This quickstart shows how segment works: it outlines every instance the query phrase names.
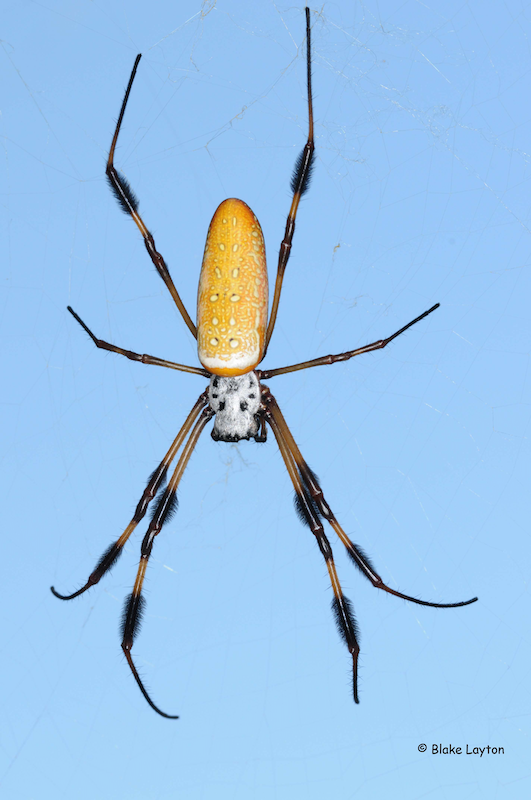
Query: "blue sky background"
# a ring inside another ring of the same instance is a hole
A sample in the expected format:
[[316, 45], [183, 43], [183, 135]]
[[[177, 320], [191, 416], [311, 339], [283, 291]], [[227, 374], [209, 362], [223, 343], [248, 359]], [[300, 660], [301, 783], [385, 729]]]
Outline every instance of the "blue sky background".
[[[206, 432], [182, 481], [179, 513], [157, 539], [146, 582], [147, 614], [133, 654], [156, 703], [181, 720], [161, 720], [144, 702], [122, 657], [118, 629], [123, 600], [134, 580], [143, 525], [111, 575], [77, 601], [61, 604], [48, 589], [71, 592], [84, 582], [104, 549], [125, 529], [146, 482], [205, 384], [203, 378], [140, 365], [97, 351], [65, 309], [70, 303], [98, 335], [129, 349], [195, 365], [195, 345], [149, 259], [133, 222], [120, 212], [104, 181], [104, 163], [135, 53], [143, 53], [115, 160], [139, 195], [141, 211], [192, 315], [206, 230], [218, 202], [231, 195], [246, 200], [262, 222], [273, 277], [290, 199], [288, 178], [306, 136], [303, 8], [267, 0], [199, 2], [15, 2], [2, 5], [2, 74], [2, 455], [3, 519], [0, 753], [0, 792], [11, 800], [109, 799], [334, 800], [522, 798], [529, 793], [529, 353], [531, 72], [529, 3], [331, 2], [312, 10], [317, 160], [311, 190], [302, 203], [275, 334], [265, 368], [349, 349], [388, 335], [438, 301], [442, 308], [383, 351], [342, 364], [276, 378], [269, 382], [305, 456], [322, 481], [326, 497], [349, 535], [365, 549], [389, 586], [435, 602], [480, 598], [477, 604], [457, 611], [421, 608], [376, 591], [351, 565], [330, 531], [343, 588], [355, 607], [361, 633], [360, 706], [350, 700], [350, 658], [334, 627], [327, 573], [313, 538], [294, 515], [291, 486], [275, 444], [215, 444]], [[504, 756], [432, 756], [433, 744], [504, 747]]]

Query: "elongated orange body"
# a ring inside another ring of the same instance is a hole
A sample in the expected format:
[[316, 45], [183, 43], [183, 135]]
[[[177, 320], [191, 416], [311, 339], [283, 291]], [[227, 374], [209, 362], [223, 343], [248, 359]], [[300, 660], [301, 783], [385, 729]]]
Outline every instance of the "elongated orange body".
[[222, 202], [217, 209], [209, 226], [199, 282], [197, 309], [197, 336], [199, 360], [210, 373], [222, 376], [237, 376], [249, 372], [261, 361], [264, 347], [268, 308], [268, 281], [264, 240], [260, 224], [251, 209], [242, 200], [231, 198]]

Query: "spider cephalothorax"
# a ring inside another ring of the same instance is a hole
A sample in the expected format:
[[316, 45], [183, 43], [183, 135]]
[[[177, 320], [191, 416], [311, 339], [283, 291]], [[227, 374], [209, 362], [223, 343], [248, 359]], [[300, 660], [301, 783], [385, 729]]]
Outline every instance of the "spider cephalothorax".
[[234, 442], [244, 439], [254, 438], [261, 442], [265, 441], [265, 437], [258, 434], [260, 423], [258, 413], [260, 408], [261, 390], [259, 381], [254, 371], [240, 376], [228, 377], [212, 376], [209, 387], [209, 405], [215, 413], [214, 424], [211, 434], [212, 438], [217, 441]]
[[[356, 566], [374, 587], [420, 605], [442, 608], [468, 605], [478, 599], [448, 604], [433, 603], [405, 595], [387, 586], [361, 550], [341, 527], [325, 498], [317, 478], [304, 459], [273, 395], [260, 380], [299, 370], [345, 361], [355, 356], [381, 349], [438, 308], [438, 303], [387, 338], [355, 349], [276, 369], [254, 370], [264, 357], [275, 326], [284, 273], [289, 259], [300, 198], [308, 187], [314, 150], [311, 74], [310, 10], [306, 7], [308, 111], [308, 139], [296, 163], [291, 185], [293, 196], [280, 249], [272, 307], [267, 320], [268, 288], [263, 236], [256, 216], [244, 202], [234, 198], [223, 201], [215, 212], [208, 233], [199, 285], [197, 326], [193, 323], [178, 293], [162, 255], [156, 249], [154, 240], [138, 212], [138, 201], [124, 177], [114, 168], [114, 152], [140, 56], [136, 60], [121, 108], [107, 162], [107, 177], [123, 211], [130, 215], [139, 228], [152, 261], [173, 298], [189, 330], [198, 343], [198, 354], [202, 367], [189, 366], [130, 351], [97, 338], [70, 306], [69, 310], [97, 347], [120, 354], [132, 360], [186, 372], [211, 379], [208, 388], [202, 392], [158, 467], [153, 472], [127, 528], [105, 552], [83, 587], [69, 595], [61, 595], [52, 587], [53, 594], [63, 600], [73, 599], [97, 583], [116, 562], [131, 534], [144, 517], [152, 500], [158, 498], [141, 546], [140, 561], [134, 587], [125, 604], [122, 627], [122, 649], [139, 688], [150, 706], [163, 717], [177, 718], [158, 709], [150, 697], [136, 669], [131, 652], [143, 609], [142, 587], [154, 541], [176, 507], [176, 490], [203, 429], [214, 416], [213, 439], [229, 443], [252, 438], [259, 442], [266, 441], [266, 424], [271, 428], [295, 491], [297, 513], [313, 534], [326, 565], [333, 592], [332, 606], [340, 634], [352, 657], [354, 701], [358, 703], [357, 672], [359, 648], [352, 606], [342, 592], [324, 522], [330, 525]], [[177, 457], [177, 463], [165, 489], [164, 484], [171, 464]]]

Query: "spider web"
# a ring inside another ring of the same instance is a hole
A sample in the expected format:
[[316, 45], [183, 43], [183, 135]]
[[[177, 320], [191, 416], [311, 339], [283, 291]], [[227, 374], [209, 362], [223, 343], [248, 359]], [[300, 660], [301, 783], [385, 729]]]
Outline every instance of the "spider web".
[[[138, 351], [195, 365], [195, 346], [154, 271], [131, 221], [120, 214], [103, 181], [104, 164], [119, 104], [136, 52], [143, 54], [115, 160], [140, 197], [140, 209], [192, 315], [206, 229], [214, 208], [227, 196], [242, 197], [261, 219], [272, 275], [289, 205], [289, 176], [307, 134], [303, 11], [294, 5], [218, 3], [32, 4], [6, 13], [3, 190], [3, 290], [5, 552], [3, 662], [5, 666], [0, 785], [8, 797], [282, 798], [363, 797], [499, 798], [522, 797], [528, 784], [528, 681], [526, 501], [528, 468], [529, 374], [529, 61], [527, 5], [446, 4], [443, 11], [417, 3], [331, 3], [312, 11], [317, 163], [312, 184], [301, 205], [274, 338], [264, 366], [274, 367], [348, 349], [387, 336], [436, 302], [442, 308], [382, 351], [346, 363], [276, 378], [269, 383], [337, 518], [392, 587], [435, 602], [481, 598], [469, 609], [422, 609], [375, 591], [350, 565], [329, 531], [343, 588], [354, 604], [361, 633], [360, 706], [351, 703], [348, 654], [334, 630], [326, 570], [314, 542], [293, 513], [291, 486], [272, 437], [267, 444], [216, 445], [204, 434], [182, 482], [179, 513], [156, 542], [146, 584], [147, 615], [133, 652], [155, 702], [182, 719], [173, 726], [157, 718], [144, 704], [122, 660], [117, 631], [122, 601], [133, 583], [141, 533], [132, 539], [114, 573], [76, 603], [59, 604], [48, 591], [49, 583], [67, 592], [80, 586], [105, 548], [128, 522], [148, 476], [162, 456], [204, 385], [203, 379], [142, 366], [96, 351], [64, 310], [69, 302], [99, 336]], [[435, 744], [504, 747], [504, 755], [432, 755]]]

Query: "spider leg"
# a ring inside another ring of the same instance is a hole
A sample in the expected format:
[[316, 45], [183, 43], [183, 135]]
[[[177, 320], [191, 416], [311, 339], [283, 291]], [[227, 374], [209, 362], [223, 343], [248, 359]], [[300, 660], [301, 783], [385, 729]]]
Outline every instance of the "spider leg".
[[273, 431], [288, 472], [294, 486], [297, 510], [301, 519], [310, 529], [316, 538], [320, 550], [325, 560], [334, 594], [332, 607], [340, 635], [352, 656], [353, 664], [353, 697], [355, 702], [359, 703], [357, 684], [358, 660], [360, 650], [357, 639], [357, 628], [351, 603], [343, 594], [334, 562], [332, 549], [321, 522], [319, 509], [301, 480], [300, 473], [277, 418], [277, 406], [272, 395], [268, 394], [269, 404], [265, 411], [265, 417]]
[[393, 340], [415, 324], [439, 308], [439, 302], [386, 339], [379, 340], [354, 350], [334, 355], [330, 355], [288, 366], [269, 370], [256, 370], [260, 380], [267, 380], [278, 375], [305, 369], [318, 366], [332, 364], [337, 362], [346, 361], [355, 356], [380, 349], [384, 348]]
[[284, 238], [281, 244], [279, 254], [276, 280], [270, 317], [266, 334], [263, 358], [265, 354], [275, 326], [283, 280], [285, 271], [290, 255], [295, 227], [295, 223], [298, 207], [302, 196], [308, 188], [311, 175], [314, 152], [313, 112], [311, 75], [311, 42], [310, 9], [306, 6], [307, 66], [308, 113], [308, 139], [296, 162], [291, 184], [291, 188], [293, 192], [293, 197], [286, 224]]
[[206, 369], [186, 365], [182, 365], [145, 354], [139, 354], [122, 348], [97, 338], [73, 309], [67, 305], [67, 309], [90, 337], [97, 348], [102, 349], [122, 355], [131, 360], [140, 362], [145, 364], [161, 366], [185, 372], [202, 375], [204, 377], [210, 378], [210, 374]]
[[135, 635], [138, 631], [145, 603], [141, 593], [147, 567], [155, 538], [160, 532], [166, 520], [170, 518], [175, 508], [177, 497], [176, 493], [178, 486], [191, 455], [205, 426], [215, 413], [210, 407], [205, 407], [202, 411], [186, 443], [167, 487], [161, 496], [158, 502], [142, 543], [140, 561], [134, 586], [132, 592], [125, 602], [122, 621], [122, 649], [134, 677], [144, 697], [148, 703], [157, 713], [166, 718], [177, 719], [178, 715], [171, 715], [167, 714], [157, 707], [151, 699], [137, 671], [132, 658], [131, 652]]
[[83, 587], [71, 594], [66, 596], [57, 592], [52, 585], [51, 592], [58, 598], [64, 600], [70, 600], [82, 594], [100, 581], [104, 574], [110, 570], [123, 552], [123, 548], [133, 531], [145, 515], [149, 504], [153, 499], [165, 481], [168, 468], [189, 432], [199, 413], [208, 402], [208, 390], [201, 394], [171, 446], [159, 465], [152, 474], [137, 506], [131, 521], [121, 536], [104, 553]]
[[114, 154], [128, 100], [139, 62], [142, 54], [138, 54], [136, 58], [125, 94], [112, 141], [107, 161], [106, 172], [110, 186], [123, 211], [131, 216], [142, 234], [147, 251], [158, 273], [166, 285], [186, 324], [193, 336], [197, 338], [196, 328], [186, 309], [174, 284], [167, 266], [162, 255], [156, 249], [154, 239], [152, 235], [146, 227], [138, 212], [138, 200], [125, 177], [119, 173], [114, 166]]
[[477, 597], [464, 601], [453, 603], [437, 603], [425, 601], [399, 592], [386, 585], [371, 564], [368, 558], [359, 547], [352, 542], [339, 524], [325, 498], [315, 475], [304, 459], [274, 398], [269, 392], [267, 399], [269, 403], [270, 411], [274, 416], [278, 427], [291, 453], [309, 496], [321, 515], [327, 520], [336, 533], [347, 550], [348, 555], [354, 563], [375, 587], [398, 597], [420, 605], [438, 608], [454, 608], [468, 605], [477, 601]]

